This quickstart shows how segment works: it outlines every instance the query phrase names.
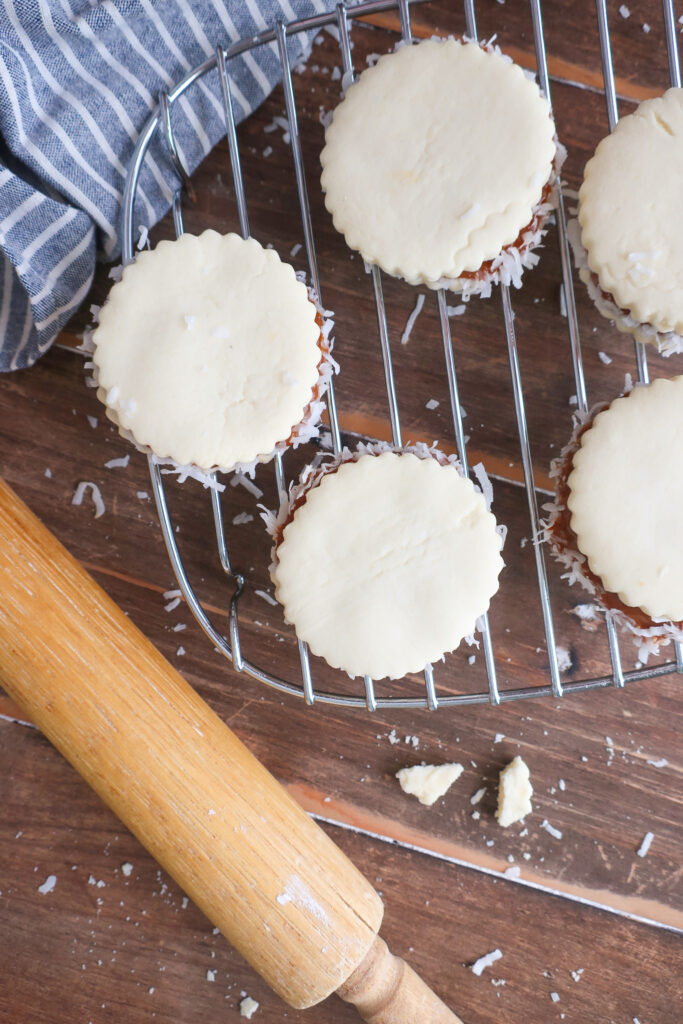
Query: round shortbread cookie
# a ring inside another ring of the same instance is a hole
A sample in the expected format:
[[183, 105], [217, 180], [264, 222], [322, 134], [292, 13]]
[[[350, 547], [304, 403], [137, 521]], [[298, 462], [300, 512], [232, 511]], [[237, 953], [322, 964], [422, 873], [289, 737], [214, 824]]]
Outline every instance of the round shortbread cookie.
[[94, 360], [99, 391], [111, 418], [141, 446], [180, 464], [228, 470], [239, 464], [270, 457], [277, 443], [287, 440], [311, 401], [318, 378], [320, 328], [315, 307], [291, 266], [282, 262], [274, 250], [264, 248], [255, 240], [208, 230], [197, 236], [185, 234], [175, 241], [161, 241], [154, 250], [140, 253], [112, 288], [93, 335]]
[[626, 606], [641, 609], [654, 620], [683, 620], [683, 544], [681, 540], [680, 510], [683, 506], [683, 375], [670, 380], [660, 378], [648, 386], [637, 386], [629, 395], [619, 398], [596, 417], [591, 427], [582, 434], [580, 447], [573, 458], [573, 469], [568, 478], [570, 521], [579, 549], [586, 558], [592, 572], [600, 578], [606, 591], [616, 593]]
[[481, 493], [451, 465], [440, 465], [434, 458], [386, 452], [378, 456], [368, 455], [343, 463], [305, 493], [305, 499], [283, 531], [272, 572], [276, 595], [300, 638], [308, 642], [311, 651], [349, 674], [396, 678], [417, 671], [457, 647], [463, 638], [474, 631], [477, 618], [487, 610], [503, 565], [500, 551], [503, 543]]
[[[683, 234], [680, 229], [683, 212], [683, 194], [680, 180], [683, 163], [683, 89], [673, 87], [660, 97], [643, 102], [633, 113], [621, 119], [612, 134], [602, 140], [586, 166], [580, 191], [578, 216], [581, 228], [581, 240], [589, 268], [597, 277], [600, 289], [637, 323], [651, 325], [657, 332], [683, 334]], [[654, 340], [644, 335], [640, 340]]]
[[402, 47], [363, 72], [335, 110], [321, 157], [325, 202], [337, 229], [365, 260], [414, 284], [437, 285], [443, 278], [455, 283], [463, 272], [475, 272], [485, 263], [496, 258], [531, 223], [534, 211], [551, 176], [555, 151], [554, 126], [546, 100], [518, 66], [481, 46], [449, 39]]

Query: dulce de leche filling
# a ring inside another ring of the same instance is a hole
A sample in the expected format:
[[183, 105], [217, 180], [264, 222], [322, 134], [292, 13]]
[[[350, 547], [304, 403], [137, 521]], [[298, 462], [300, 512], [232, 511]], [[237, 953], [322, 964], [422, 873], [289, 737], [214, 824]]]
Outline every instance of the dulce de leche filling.
[[[559, 510], [554, 521], [547, 531], [551, 543], [558, 551], [571, 553], [580, 551], [577, 537], [571, 526], [571, 513], [568, 507], [570, 492], [568, 480], [572, 470], [574, 456], [580, 447], [581, 437], [591, 426], [596, 415], [609, 407], [609, 403], [604, 403], [593, 410], [590, 417], [577, 432], [573, 441], [564, 453], [559, 463], [556, 490], [556, 502]], [[599, 576], [592, 572], [586, 560], [581, 567], [581, 572], [595, 588], [595, 596], [599, 603], [607, 609], [621, 612], [639, 629], [655, 628], [660, 624], [653, 621], [642, 609], [626, 605], [617, 594], [606, 590]], [[676, 628], [683, 628], [683, 622], [672, 623]]]

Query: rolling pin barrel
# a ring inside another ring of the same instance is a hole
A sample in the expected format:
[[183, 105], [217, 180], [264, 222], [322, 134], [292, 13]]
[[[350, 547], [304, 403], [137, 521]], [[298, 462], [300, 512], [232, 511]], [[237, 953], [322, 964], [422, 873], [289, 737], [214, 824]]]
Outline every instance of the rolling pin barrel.
[[[410, 970], [393, 958], [377, 935], [383, 912], [382, 902], [370, 884], [142, 634], [5, 484], [0, 481], [0, 683], [199, 907], [283, 999], [297, 1009], [313, 1005], [337, 989], [371, 1024], [453, 1024], [458, 1021]], [[412, 991], [421, 1006], [442, 1006], [444, 1013], [414, 1012], [400, 1001]]]

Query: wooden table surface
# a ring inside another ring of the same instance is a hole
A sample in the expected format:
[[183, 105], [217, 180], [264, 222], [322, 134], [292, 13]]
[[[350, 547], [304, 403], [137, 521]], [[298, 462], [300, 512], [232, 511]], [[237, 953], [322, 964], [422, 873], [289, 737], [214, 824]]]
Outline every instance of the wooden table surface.
[[[680, 676], [562, 698], [417, 712], [308, 708], [237, 673], [213, 650], [183, 604], [167, 613], [163, 593], [175, 587], [150, 495], [146, 461], [116, 434], [84, 380], [83, 357], [74, 350], [89, 315], [83, 310], [38, 366], [0, 379], [1, 474], [302, 804], [311, 811], [382, 893], [387, 907], [383, 935], [470, 1024], [531, 1021], [674, 1024], [682, 1018], [681, 885]], [[5, 696], [0, 696], [0, 1021], [16, 1024], [191, 1023], [213, 1016], [237, 1021], [243, 992], [259, 1000], [258, 1021], [352, 1022], [355, 1014], [335, 999], [305, 1014], [289, 1010], [271, 993]], [[494, 512], [509, 528], [502, 581], [490, 618], [502, 688], [544, 683], [547, 669], [499, 294], [451, 320], [472, 463], [481, 459], [495, 478]], [[319, 115], [339, 100], [337, 43], [324, 31], [295, 83], [325, 304], [336, 311], [337, 396], [344, 433], [390, 438], [371, 281], [330, 225], [317, 184], [317, 155], [324, 137]], [[560, 315], [558, 242], [552, 228], [539, 265], [512, 296], [539, 497], [543, 502], [550, 462], [571, 431], [573, 383], [566, 320]], [[557, 0], [544, 11], [557, 129], [569, 152], [564, 177], [575, 190], [587, 158], [607, 128], [594, 6]], [[383, 278], [404, 437], [454, 447], [435, 298], [430, 293], [407, 346], [398, 343], [418, 291]], [[253, 235], [287, 255], [302, 239], [289, 145], [281, 129], [267, 130], [285, 108], [280, 88], [239, 131]], [[228, 530], [233, 562], [250, 577], [240, 609], [244, 650], [261, 667], [298, 682], [297, 650], [278, 610], [255, 593], [267, 587], [268, 543], [250, 495], [239, 486], [224, 494], [226, 523], [247, 510], [255, 520]], [[631, 3], [628, 20], [609, 4], [621, 113], [669, 85], [661, 9], [652, 2]], [[230, 592], [220, 574], [206, 493], [191, 481], [168, 486], [179, 544], [198, 592], [224, 630]], [[614, 398], [635, 368], [633, 346], [596, 313], [577, 278], [576, 291], [590, 402]], [[570, 653], [566, 681], [609, 671], [605, 631], [588, 631], [573, 610], [588, 599], [548, 564], [558, 643]], [[237, 228], [226, 145], [221, 144], [194, 175], [199, 202], [185, 211], [187, 230]], [[478, 3], [480, 37], [497, 33], [502, 48], [525, 66], [534, 68], [533, 38], [527, 4]], [[522, 826], [500, 829], [494, 818], [497, 772], [518, 752], [530, 764], [535, 809]], [[429, 810], [402, 794], [393, 775], [399, 767], [423, 762], [461, 761], [466, 771], [445, 798]], [[466, 648], [435, 668], [440, 694], [484, 689], [483, 653]], [[415, 35], [463, 33], [462, 9], [443, 0], [413, 9]], [[398, 17], [388, 13], [353, 31], [355, 64], [394, 43]], [[82, 479], [99, 484], [107, 511], [97, 520], [91, 505], [72, 506], [73, 493]], [[652, 376], [683, 373], [683, 356], [666, 360], [651, 354]], [[469, 968], [478, 957], [499, 947], [503, 958], [478, 977]], [[314, 659], [314, 680], [322, 689], [341, 685], [337, 675]], [[266, 469], [256, 477], [267, 505], [276, 502], [272, 473]], [[108, 286], [106, 268], [99, 268], [91, 301], [101, 302]], [[106, 469], [105, 462], [131, 452], [127, 468]], [[638, 652], [624, 640], [624, 665], [633, 668]], [[636, 854], [647, 831], [655, 834], [647, 857]], [[392, 686], [392, 692], [417, 692], [416, 680]], [[58, 878], [52, 893], [38, 891], [51, 873]], [[298, 454], [285, 460], [290, 475], [304, 460]], [[168, 217], [152, 238], [172, 235]], [[303, 270], [303, 250], [291, 260]], [[520, 877], [503, 877], [514, 863]]]

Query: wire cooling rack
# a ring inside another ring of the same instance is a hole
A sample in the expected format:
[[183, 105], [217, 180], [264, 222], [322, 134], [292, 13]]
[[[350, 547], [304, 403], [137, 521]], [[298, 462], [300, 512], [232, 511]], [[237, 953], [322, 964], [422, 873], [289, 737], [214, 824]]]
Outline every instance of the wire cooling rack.
[[[606, 624], [612, 674], [563, 683], [558, 657], [530, 448], [511, 297], [507, 286], [500, 286], [500, 293], [531, 530], [538, 588], [549, 661], [548, 684], [500, 690], [487, 614], [479, 622], [489, 689], [478, 693], [438, 695], [433, 666], [424, 669], [424, 688], [415, 697], [376, 695], [373, 679], [365, 677], [359, 695], [324, 691], [314, 686], [307, 644], [297, 639], [301, 669], [301, 681], [291, 682], [262, 670], [243, 655], [238, 610], [246, 579], [231, 568], [219, 491], [210, 489], [220, 567], [233, 586], [229, 609], [229, 636], [224, 636], [212, 622], [191, 585], [177, 545], [160, 467], [150, 456], [149, 467], [160, 522], [173, 571], [190, 610], [214, 646], [232, 662], [234, 668], [282, 692], [303, 697], [309, 706], [317, 702], [374, 709], [388, 707], [436, 709], [440, 706], [503, 702], [532, 697], [545, 697], [612, 686], [623, 687], [625, 683], [683, 671], [683, 643], [674, 644], [675, 661], [624, 672], [616, 627], [608, 616]], [[140, 135], [130, 166], [124, 193], [122, 240], [124, 265], [134, 258], [133, 218], [138, 176], [154, 133], [162, 133], [178, 176], [172, 206], [176, 235], [183, 234], [182, 194], [193, 186], [178, 154], [173, 131], [173, 106], [194, 83], [217, 68], [221, 87], [227, 139], [242, 234], [249, 237], [249, 223], [233, 109], [230, 76], [230, 60], [254, 48], [275, 43], [280, 60], [296, 182], [311, 281], [322, 303], [322, 297], [287, 46], [288, 37], [330, 26], [337, 26], [345, 82], [354, 74], [350, 37], [354, 19], [390, 9], [399, 10], [403, 40], [411, 41], [410, 0], [377, 0], [347, 6], [341, 2], [332, 12], [282, 24], [225, 48], [218, 47], [214, 56], [188, 74], [174, 89], [160, 93], [159, 105]], [[579, 412], [587, 412], [588, 402], [566, 226], [564, 200], [560, 192], [557, 222], [569, 337]], [[455, 439], [459, 458], [466, 472], [469, 468], [445, 290], [436, 293]], [[371, 269], [393, 444], [399, 446], [403, 443], [380, 269]], [[617, 125], [618, 111], [605, 0], [596, 0], [604, 83], [610, 131]], [[551, 97], [540, 0], [530, 0], [539, 85], [550, 104]], [[680, 87], [681, 79], [672, 0], [662, 0], [671, 84]], [[333, 383], [326, 397], [333, 452], [339, 453], [342, 447]], [[645, 383], [649, 380], [646, 346], [634, 343], [638, 378]], [[467, 36], [478, 38], [474, 0], [464, 0]], [[279, 497], [286, 493], [286, 480], [281, 455], [275, 455], [274, 468]]]

